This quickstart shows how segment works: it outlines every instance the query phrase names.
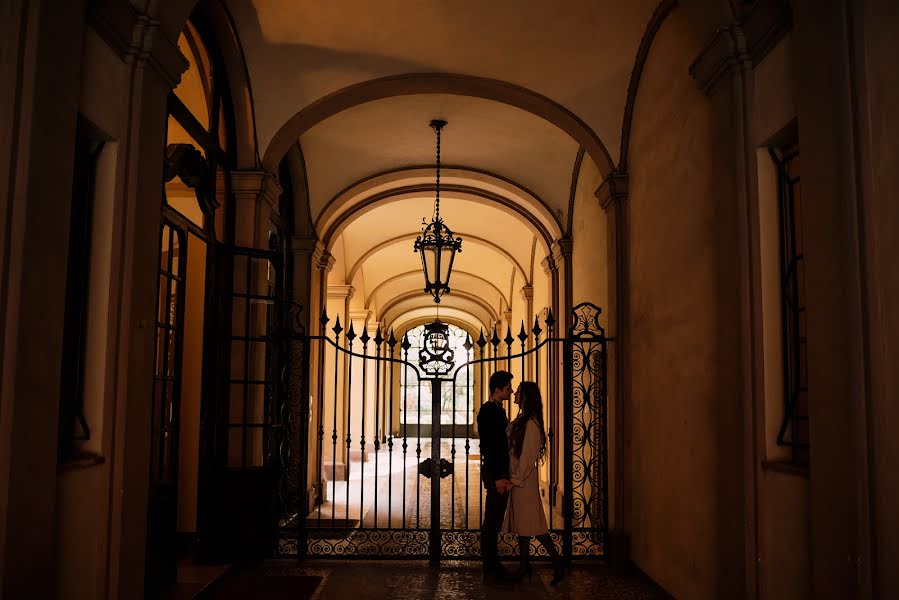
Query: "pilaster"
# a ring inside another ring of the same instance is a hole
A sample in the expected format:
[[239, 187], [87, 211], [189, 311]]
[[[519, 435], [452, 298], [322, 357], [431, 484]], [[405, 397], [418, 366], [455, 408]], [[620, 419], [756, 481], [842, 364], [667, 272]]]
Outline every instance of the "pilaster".
[[268, 249], [268, 235], [271, 213], [276, 211], [282, 188], [273, 175], [261, 170], [231, 171], [231, 190], [235, 200], [236, 221], [235, 232], [235, 243], [239, 246], [246, 246], [264, 249]]

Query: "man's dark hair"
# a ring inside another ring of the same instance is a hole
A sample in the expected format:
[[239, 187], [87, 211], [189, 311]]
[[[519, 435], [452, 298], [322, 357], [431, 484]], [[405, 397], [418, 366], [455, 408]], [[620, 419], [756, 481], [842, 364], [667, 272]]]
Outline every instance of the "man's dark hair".
[[495, 371], [490, 377], [489, 382], [489, 391], [491, 394], [495, 391], [503, 388], [513, 380], [513, 374], [507, 371]]

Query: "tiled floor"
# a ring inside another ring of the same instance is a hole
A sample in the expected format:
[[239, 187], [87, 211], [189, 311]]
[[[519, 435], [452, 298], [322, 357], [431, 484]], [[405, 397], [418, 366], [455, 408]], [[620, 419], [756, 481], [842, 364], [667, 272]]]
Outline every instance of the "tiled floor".
[[[401, 561], [307, 561], [299, 565], [291, 561], [268, 561], [262, 565], [233, 572], [198, 597], [204, 599], [231, 599], [238, 590], [256, 590], [277, 589], [272, 585], [266, 585], [266, 578], [280, 579], [281, 587], [267, 595], [254, 593], [248, 596], [262, 600], [280, 600], [284, 598], [326, 600], [380, 600], [394, 598], [405, 600], [456, 599], [522, 600], [544, 598], [623, 599], [661, 599], [669, 597], [655, 585], [636, 574], [630, 573], [601, 564], [579, 564], [570, 570], [565, 581], [557, 587], [548, 586], [552, 576], [551, 566], [544, 564], [535, 566], [532, 580], [518, 583], [487, 584], [482, 581], [480, 563], [466, 562], [447, 563], [434, 568], [423, 562]], [[290, 586], [290, 578], [295, 578], [296, 586]]]

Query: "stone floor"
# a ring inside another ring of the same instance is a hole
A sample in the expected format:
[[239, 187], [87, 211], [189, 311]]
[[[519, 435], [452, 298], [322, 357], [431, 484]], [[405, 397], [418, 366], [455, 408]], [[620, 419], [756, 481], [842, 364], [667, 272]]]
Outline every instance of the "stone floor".
[[234, 570], [195, 597], [202, 599], [258, 598], [262, 600], [300, 599], [319, 600], [379, 600], [393, 598], [405, 600], [456, 599], [522, 600], [544, 598], [625, 599], [659, 599], [670, 598], [665, 592], [639, 574], [627, 572], [600, 563], [575, 565], [569, 572], [565, 581], [555, 587], [548, 586], [552, 576], [551, 566], [545, 564], [535, 565], [533, 579], [517, 583], [489, 584], [483, 582], [479, 563], [469, 562], [446, 563], [438, 567], [431, 567], [425, 562], [399, 561], [307, 561], [299, 565], [292, 561], [267, 561], [261, 565]]
[[[307, 517], [311, 525], [321, 517], [322, 527], [330, 527], [332, 519], [343, 522], [347, 519], [362, 521], [363, 527], [399, 527], [404, 528], [429, 527], [431, 510], [431, 480], [418, 476], [418, 461], [431, 456], [431, 438], [407, 438], [408, 449], [404, 459], [401, 449], [403, 438], [396, 438], [393, 451], [368, 452], [365, 462], [351, 461], [348, 480], [332, 480], [326, 468], [321, 474], [325, 480], [325, 502]], [[478, 529], [482, 518], [484, 493], [480, 478], [479, 439], [468, 440], [470, 447], [466, 456], [464, 438], [441, 440], [441, 456], [450, 459], [455, 448], [454, 473], [441, 481], [440, 523], [442, 528]], [[541, 490], [545, 513], [552, 529], [558, 527], [562, 520], [559, 503], [550, 512], [547, 483], [542, 481]]]

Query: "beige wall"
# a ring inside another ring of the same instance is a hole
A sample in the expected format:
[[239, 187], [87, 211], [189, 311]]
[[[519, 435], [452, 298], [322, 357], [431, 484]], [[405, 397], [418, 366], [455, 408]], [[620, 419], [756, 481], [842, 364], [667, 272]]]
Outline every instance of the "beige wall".
[[730, 109], [726, 92], [707, 99], [688, 76], [688, 67], [700, 49], [677, 10], [663, 24], [650, 51], [636, 100], [630, 150], [630, 193], [626, 203], [628, 230], [628, 321], [622, 325], [627, 338], [627, 418], [625, 424], [625, 471], [631, 485], [624, 497], [633, 561], [677, 598], [736, 598], [740, 595], [742, 559], [740, 442], [741, 436], [737, 373], [736, 245], [735, 206], [730, 159], [729, 141], [718, 133], [727, 129]]
[[[587, 301], [599, 305], [606, 314], [608, 310], [608, 300], [607, 229], [606, 214], [602, 209], [594, 194], [603, 179], [593, 161], [586, 157], [581, 166], [575, 195], [571, 235], [573, 243], [572, 265], [573, 291], [572, 305]], [[601, 321], [606, 324], [605, 313]]]

